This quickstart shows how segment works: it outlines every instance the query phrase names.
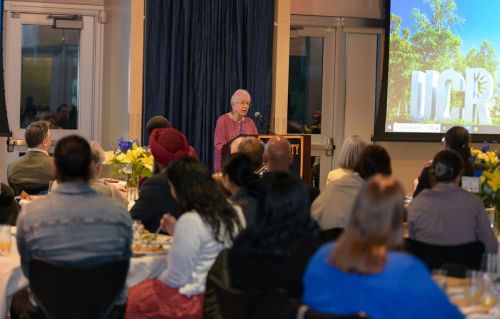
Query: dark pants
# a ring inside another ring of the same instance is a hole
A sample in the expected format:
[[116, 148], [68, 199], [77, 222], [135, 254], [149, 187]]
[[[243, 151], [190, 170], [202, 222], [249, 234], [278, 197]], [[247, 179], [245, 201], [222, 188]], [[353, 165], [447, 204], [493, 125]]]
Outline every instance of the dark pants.
[[[14, 294], [10, 310], [11, 319], [45, 319], [47, 318], [43, 313], [40, 308], [33, 305], [30, 301], [28, 292], [28, 288], [23, 288]], [[112, 310], [107, 319], [120, 319], [124, 318], [125, 311], [126, 307], [125, 305], [116, 305]]]

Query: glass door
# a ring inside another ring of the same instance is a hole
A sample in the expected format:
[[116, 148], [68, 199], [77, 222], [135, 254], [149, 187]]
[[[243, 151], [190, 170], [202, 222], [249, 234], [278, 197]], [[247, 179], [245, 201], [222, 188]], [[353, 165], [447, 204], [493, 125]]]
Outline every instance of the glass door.
[[96, 73], [95, 34], [95, 18], [91, 16], [56, 15], [12, 12], [7, 11], [5, 34], [5, 83], [8, 117], [13, 136], [9, 141], [9, 150], [3, 163], [10, 162], [27, 150], [24, 138], [24, 129], [33, 121], [44, 120], [49, 122], [52, 128], [51, 137], [55, 141], [66, 135], [79, 134], [89, 139], [94, 138], [95, 124], [93, 120], [97, 102], [95, 84]]
[[333, 100], [334, 90], [335, 28], [291, 26], [290, 36], [289, 73], [288, 99], [287, 134], [311, 134], [311, 160], [312, 184], [318, 188], [325, 184], [327, 173], [332, 169], [333, 161]]

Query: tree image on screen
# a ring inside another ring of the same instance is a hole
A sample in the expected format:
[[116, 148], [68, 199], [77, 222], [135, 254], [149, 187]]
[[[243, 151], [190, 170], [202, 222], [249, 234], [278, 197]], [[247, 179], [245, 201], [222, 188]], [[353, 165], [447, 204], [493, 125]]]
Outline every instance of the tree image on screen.
[[[391, 7], [390, 25], [389, 62], [386, 123], [393, 125], [390, 129], [398, 132], [397, 124], [401, 124], [398, 131], [433, 132], [440, 132], [440, 125], [479, 125], [488, 126], [500, 124], [500, 86], [497, 82], [498, 78], [498, 62], [495, 47], [487, 38], [481, 38], [483, 33], [474, 38], [474, 46], [471, 46], [469, 29], [474, 27], [468, 24], [467, 12], [459, 11], [459, 4], [466, 0], [435, 0], [405, 1], [399, 0], [399, 9], [406, 4], [410, 13], [398, 15]], [[440, 124], [436, 126], [429, 125], [424, 128], [404, 124]], [[492, 29], [491, 36], [497, 38], [496, 31]], [[486, 1], [476, 1], [477, 5]], [[463, 39], [462, 34], [467, 34]]]

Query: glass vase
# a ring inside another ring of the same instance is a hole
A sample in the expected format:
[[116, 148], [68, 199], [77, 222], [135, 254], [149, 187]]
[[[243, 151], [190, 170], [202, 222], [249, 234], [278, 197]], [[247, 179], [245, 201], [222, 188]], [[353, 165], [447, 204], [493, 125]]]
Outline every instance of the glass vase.
[[500, 212], [494, 207], [487, 207], [489, 208], [485, 208], [485, 209], [490, 221], [490, 224], [496, 236], [498, 237], [500, 233]]
[[129, 202], [135, 202], [138, 198], [139, 193], [138, 188], [138, 184], [139, 178], [137, 177], [129, 177], [127, 180], [127, 198]]

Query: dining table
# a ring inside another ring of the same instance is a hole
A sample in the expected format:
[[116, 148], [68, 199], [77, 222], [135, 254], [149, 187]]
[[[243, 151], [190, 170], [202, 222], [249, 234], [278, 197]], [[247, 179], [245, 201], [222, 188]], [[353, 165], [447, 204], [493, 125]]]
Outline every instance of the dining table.
[[[27, 286], [28, 282], [27, 278], [23, 275], [21, 267], [20, 258], [17, 248], [16, 241], [16, 227], [11, 227], [11, 238], [12, 242], [11, 253], [4, 255], [0, 255], [0, 318], [8, 318], [7, 315], [13, 295], [19, 290]], [[157, 278], [167, 266], [167, 261], [166, 254], [158, 254], [156, 255], [143, 255], [133, 256], [130, 261], [129, 271], [126, 280], [126, 286], [131, 287], [147, 279]]]

